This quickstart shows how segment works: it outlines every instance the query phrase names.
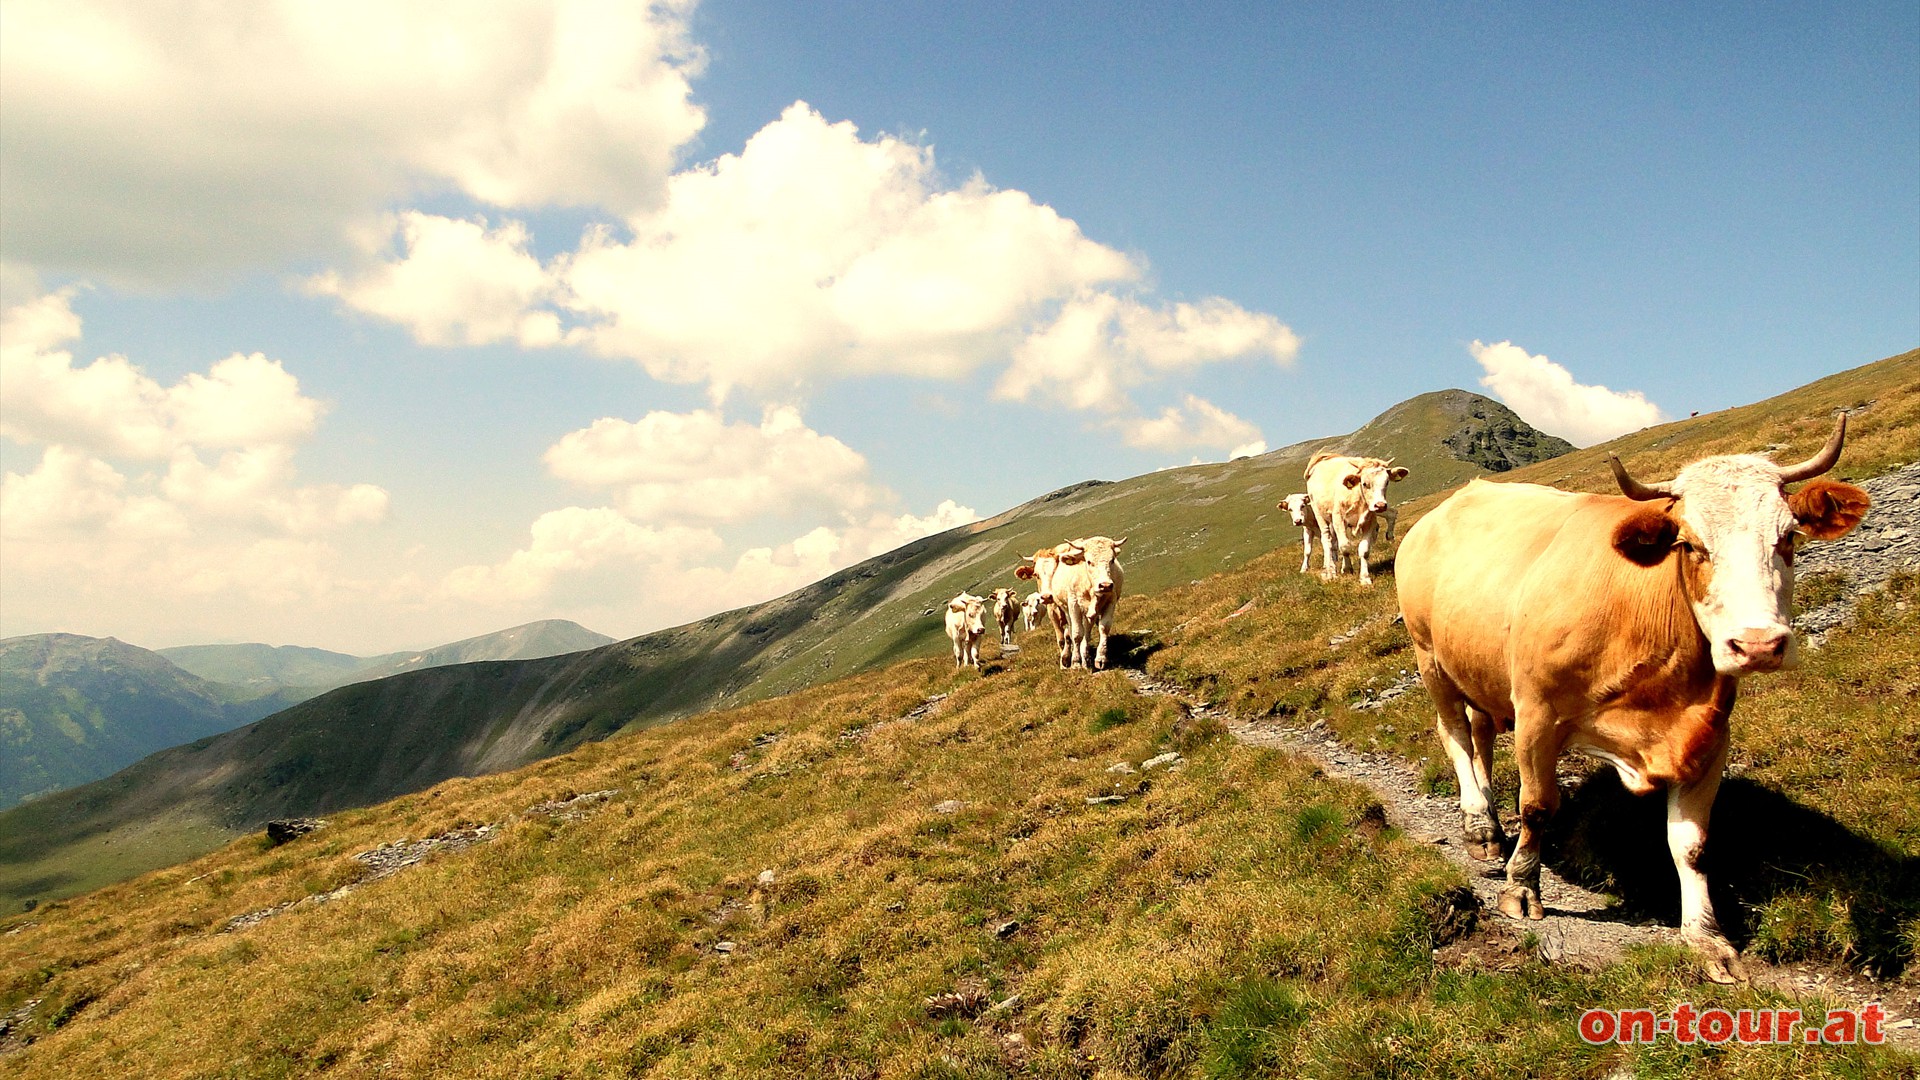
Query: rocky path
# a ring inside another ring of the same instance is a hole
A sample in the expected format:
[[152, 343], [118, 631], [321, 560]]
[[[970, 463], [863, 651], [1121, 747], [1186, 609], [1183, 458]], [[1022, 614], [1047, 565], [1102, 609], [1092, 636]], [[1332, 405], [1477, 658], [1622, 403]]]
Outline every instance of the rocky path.
[[[1310, 759], [1327, 775], [1364, 785], [1382, 805], [1389, 823], [1414, 840], [1433, 846], [1460, 869], [1483, 907], [1483, 920], [1534, 934], [1542, 959], [1592, 966], [1617, 958], [1626, 945], [1679, 941], [1677, 928], [1621, 917], [1611, 899], [1564, 880], [1549, 867], [1541, 867], [1541, 893], [1547, 913], [1543, 921], [1514, 922], [1495, 913], [1499, 887], [1504, 881], [1504, 868], [1472, 858], [1460, 839], [1460, 812], [1456, 800], [1423, 794], [1414, 767], [1394, 755], [1356, 750], [1333, 737], [1322, 724], [1301, 727], [1269, 720], [1248, 721], [1192, 696], [1181, 687], [1153, 680], [1140, 671], [1126, 670], [1138, 693], [1151, 696], [1170, 696], [1181, 702], [1193, 715], [1219, 717], [1236, 742], [1282, 750]], [[1745, 962], [1753, 983], [1787, 995], [1823, 997], [1845, 1007], [1859, 1008], [1878, 1001], [1886, 1010], [1889, 1041], [1906, 1049], [1920, 1049], [1920, 989], [1904, 984], [1877, 983], [1845, 969], [1802, 966], [1775, 967], [1751, 958]]]

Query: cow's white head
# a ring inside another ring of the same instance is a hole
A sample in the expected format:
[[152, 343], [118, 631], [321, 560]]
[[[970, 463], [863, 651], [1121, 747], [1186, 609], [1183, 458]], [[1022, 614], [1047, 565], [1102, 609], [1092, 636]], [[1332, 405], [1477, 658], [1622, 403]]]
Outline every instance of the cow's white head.
[[1303, 527], [1307, 526], [1311, 518], [1310, 501], [1310, 496], [1304, 492], [1288, 496], [1277, 505], [1288, 511], [1294, 525]]
[[1404, 467], [1393, 466], [1390, 460], [1364, 459], [1358, 471], [1349, 473], [1341, 481], [1348, 489], [1359, 489], [1362, 493], [1362, 504], [1368, 511], [1377, 513], [1385, 511], [1389, 505], [1386, 495], [1387, 483], [1405, 479], [1410, 471]]
[[959, 623], [969, 635], [982, 635], [985, 630], [985, 611], [987, 602], [986, 598], [972, 595], [964, 591], [949, 602], [949, 624]]
[[[1757, 454], [1708, 457], [1684, 467], [1671, 481], [1647, 485], [1631, 477], [1615, 455], [1608, 458], [1623, 493], [1639, 501], [1670, 500], [1666, 509], [1650, 506], [1616, 526], [1614, 547], [1640, 565], [1657, 565], [1676, 552], [1688, 598], [1719, 673], [1734, 676], [1770, 671], [1795, 664], [1799, 657], [1790, 624], [1795, 546], [1808, 539], [1835, 540], [1855, 528], [1871, 504], [1867, 492], [1851, 484], [1814, 479], [1835, 465], [1844, 441], [1846, 418], [1842, 413], [1826, 446], [1810, 459], [1792, 466], [1780, 466]], [[1789, 495], [1785, 484], [1813, 480]]]
[[[1115, 540], [1101, 535], [1067, 542], [1076, 554], [1089, 564], [1091, 586], [1096, 595], [1112, 593], [1119, 588], [1120, 576], [1117, 565], [1117, 554], [1126, 541], [1125, 537]], [[1065, 555], [1064, 559], [1072, 562], [1074, 555]]]

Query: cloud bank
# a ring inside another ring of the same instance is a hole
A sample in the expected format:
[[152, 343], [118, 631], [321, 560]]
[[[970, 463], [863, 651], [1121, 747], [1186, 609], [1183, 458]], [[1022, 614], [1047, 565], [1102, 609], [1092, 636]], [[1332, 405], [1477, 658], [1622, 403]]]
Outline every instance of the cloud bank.
[[1570, 371], [1542, 355], [1532, 355], [1509, 341], [1488, 345], [1476, 340], [1469, 347], [1470, 353], [1486, 372], [1479, 382], [1533, 426], [1583, 448], [1667, 420], [1661, 409], [1638, 391], [1617, 392], [1600, 385], [1584, 385], [1576, 382]]
[[686, 36], [691, 0], [635, 4], [604, 0], [498, 0], [479, 19], [464, 7], [426, 0], [345, 0], [324, 4], [186, 4], [146, 0], [8, 0], [0, 33], [0, 152], [9, 167], [0, 197], [0, 244], [11, 258], [46, 270], [148, 285], [171, 285], [346, 249], [348, 234], [402, 198], [449, 191], [498, 208], [603, 207], [627, 214], [659, 203], [676, 154], [705, 124], [689, 88], [703, 61]]

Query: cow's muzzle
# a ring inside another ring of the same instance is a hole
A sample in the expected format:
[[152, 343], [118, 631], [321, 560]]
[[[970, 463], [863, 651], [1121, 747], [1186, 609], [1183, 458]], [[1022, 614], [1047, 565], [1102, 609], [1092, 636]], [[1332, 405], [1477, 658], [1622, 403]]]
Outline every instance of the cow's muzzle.
[[1783, 666], [1791, 636], [1791, 631], [1781, 629], [1747, 628], [1726, 641], [1727, 651], [1742, 672], [1762, 672], [1775, 670]]

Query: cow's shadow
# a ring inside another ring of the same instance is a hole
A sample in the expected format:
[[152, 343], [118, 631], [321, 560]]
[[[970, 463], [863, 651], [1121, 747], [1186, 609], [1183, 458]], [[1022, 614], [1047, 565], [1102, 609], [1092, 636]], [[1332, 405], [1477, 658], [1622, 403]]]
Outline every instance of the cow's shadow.
[[1137, 633], [1117, 631], [1108, 636], [1108, 667], [1130, 669], [1144, 672], [1148, 657], [1166, 647], [1167, 643], [1152, 631]]
[[[1843, 923], [1851, 960], [1887, 975], [1899, 974], [1914, 958], [1904, 928], [1920, 915], [1920, 860], [1907, 857], [1782, 794], [1746, 780], [1731, 777], [1722, 783], [1713, 811], [1702, 868], [1709, 878], [1713, 906], [1724, 930], [1735, 942], [1750, 943], [1760, 931], [1760, 910], [1783, 895], [1798, 894]], [[1627, 913], [1676, 925], [1679, 913], [1678, 880], [1666, 842], [1665, 794], [1636, 796], [1624, 789], [1612, 767], [1598, 766], [1563, 803], [1547, 835], [1546, 862], [1566, 879], [1621, 897]]]

